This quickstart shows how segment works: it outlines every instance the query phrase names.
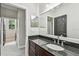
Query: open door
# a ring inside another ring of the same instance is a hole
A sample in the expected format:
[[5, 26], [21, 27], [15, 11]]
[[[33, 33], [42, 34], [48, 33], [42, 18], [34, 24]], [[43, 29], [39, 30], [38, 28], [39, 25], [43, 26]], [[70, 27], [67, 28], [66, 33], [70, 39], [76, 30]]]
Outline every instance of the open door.
[[1, 38], [1, 45], [4, 46], [6, 37], [5, 36], [5, 28], [4, 19], [5, 18], [1, 17], [0, 22], [0, 26]]
[[26, 23], [25, 18], [25, 10], [21, 9], [18, 9], [18, 18], [16, 22], [17, 24], [16, 25], [16, 29], [17, 33], [16, 31], [17, 35], [16, 33], [17, 38], [16, 39], [18, 48], [22, 48], [25, 47], [26, 35], [26, 25], [25, 21]]
[[1, 54], [1, 16], [0, 18], [0, 56]]
[[5, 44], [6, 40], [6, 36], [5, 33], [6, 35], [5, 31], [5, 27], [4, 18], [3, 20], [3, 47]]
[[49, 16], [47, 18], [47, 28], [48, 34], [53, 35], [53, 18]]

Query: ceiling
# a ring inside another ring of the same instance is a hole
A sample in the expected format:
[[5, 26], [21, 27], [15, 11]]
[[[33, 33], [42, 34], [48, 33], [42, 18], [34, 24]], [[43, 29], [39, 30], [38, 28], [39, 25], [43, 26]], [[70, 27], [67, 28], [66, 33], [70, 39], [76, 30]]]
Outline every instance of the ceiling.
[[61, 4], [62, 3], [39, 3], [39, 11], [40, 13], [45, 12]]

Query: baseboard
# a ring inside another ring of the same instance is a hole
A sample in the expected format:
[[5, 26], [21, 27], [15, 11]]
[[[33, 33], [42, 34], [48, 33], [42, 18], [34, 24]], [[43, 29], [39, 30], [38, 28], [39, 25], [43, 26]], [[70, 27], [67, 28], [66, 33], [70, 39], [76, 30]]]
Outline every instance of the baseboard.
[[15, 44], [17, 43], [14, 41], [13, 42], [5, 43], [4, 47], [5, 46]]
[[18, 48], [25, 48], [25, 45], [21, 45], [23, 46], [19, 46]]

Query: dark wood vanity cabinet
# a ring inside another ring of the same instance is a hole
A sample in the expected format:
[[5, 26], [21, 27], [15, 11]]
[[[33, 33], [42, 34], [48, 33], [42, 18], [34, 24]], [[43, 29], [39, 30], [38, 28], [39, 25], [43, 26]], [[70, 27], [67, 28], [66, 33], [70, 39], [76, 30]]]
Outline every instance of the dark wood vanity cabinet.
[[35, 49], [35, 43], [33, 43], [33, 42], [29, 40], [29, 56], [35, 56], [36, 54], [35, 55], [35, 51], [36, 47]]
[[36, 46], [36, 55], [41, 56], [52, 56], [54, 55], [50, 53], [44, 49], [37, 45]]
[[33, 42], [34, 41], [29, 40], [29, 56], [54, 56], [54, 55], [50, 53], [38, 45]]

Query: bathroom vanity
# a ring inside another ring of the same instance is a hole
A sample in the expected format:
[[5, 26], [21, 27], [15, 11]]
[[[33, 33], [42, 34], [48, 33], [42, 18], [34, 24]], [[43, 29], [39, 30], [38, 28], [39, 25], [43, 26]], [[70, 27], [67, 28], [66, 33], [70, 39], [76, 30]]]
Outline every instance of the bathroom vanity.
[[52, 43], [51, 44], [57, 45], [58, 44], [56, 44], [54, 43], [54, 37], [53, 39], [48, 37], [40, 36], [33, 36], [29, 37], [29, 56], [79, 56], [79, 48], [73, 47], [71, 45], [67, 44], [64, 43], [64, 46], [59, 45], [58, 46], [62, 47], [63, 48], [65, 49], [62, 51], [58, 51], [50, 49], [45, 45]]
[[29, 55], [32, 56], [55, 56], [49, 52], [48, 51], [44, 49], [40, 46], [34, 42], [33, 43], [33, 39], [32, 42], [30, 39], [29, 42], [29, 46], [30, 44], [29, 49]]

